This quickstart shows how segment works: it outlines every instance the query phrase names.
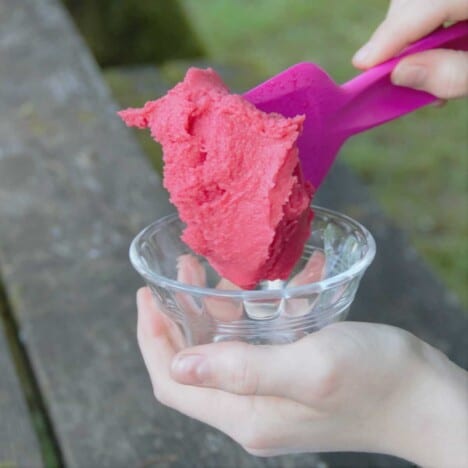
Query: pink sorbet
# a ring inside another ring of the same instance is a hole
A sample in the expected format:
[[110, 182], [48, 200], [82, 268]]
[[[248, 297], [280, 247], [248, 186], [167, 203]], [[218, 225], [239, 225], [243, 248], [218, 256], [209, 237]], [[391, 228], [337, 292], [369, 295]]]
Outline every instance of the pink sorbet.
[[163, 148], [164, 172], [163, 182], [186, 227], [181, 238], [197, 253], [205, 256], [217, 273], [243, 288], [251, 289], [261, 280], [287, 279], [300, 255], [309, 235], [313, 213], [310, 208], [313, 186], [303, 178], [296, 143], [302, 129], [304, 116], [289, 118], [273, 113], [264, 113], [238, 95], [231, 94], [215, 71], [190, 68], [183, 81], [158, 100], [147, 102], [142, 109], [125, 109], [118, 113], [127, 125], [150, 129], [152, 137], [161, 143]]

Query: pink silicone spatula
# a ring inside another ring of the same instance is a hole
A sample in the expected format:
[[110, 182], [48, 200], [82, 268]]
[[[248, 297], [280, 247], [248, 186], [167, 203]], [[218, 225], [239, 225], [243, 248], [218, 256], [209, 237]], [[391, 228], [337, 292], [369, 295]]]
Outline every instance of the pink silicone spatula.
[[341, 146], [351, 136], [360, 133], [411, 112], [436, 100], [434, 96], [428, 93], [394, 85], [390, 81], [390, 74], [402, 57], [418, 52], [436, 48], [444, 48], [460, 50], [468, 50], [468, 21], [464, 21], [448, 27], [439, 29], [412, 45], [397, 57], [363, 72], [350, 81], [342, 85], [338, 85], [319, 67], [312, 63], [299, 63], [263, 83], [244, 94], [245, 98], [261, 110], [268, 112], [277, 112], [289, 118], [302, 113], [306, 115], [303, 132], [298, 140], [299, 153], [304, 175], [317, 189], [330, 169]]

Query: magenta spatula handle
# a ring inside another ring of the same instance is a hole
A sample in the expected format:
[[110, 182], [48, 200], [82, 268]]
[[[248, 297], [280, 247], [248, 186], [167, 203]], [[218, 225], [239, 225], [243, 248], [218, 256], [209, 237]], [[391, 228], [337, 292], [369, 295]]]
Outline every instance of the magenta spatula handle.
[[468, 50], [468, 21], [464, 21], [445, 28], [440, 28], [409, 47], [397, 57], [364, 72], [343, 85], [337, 85], [326, 72], [313, 63], [304, 62], [295, 65], [266, 81], [244, 94], [246, 99], [264, 112], [277, 112], [289, 118], [299, 114], [305, 115], [303, 130], [297, 142], [304, 177], [318, 188], [328, 173], [342, 145], [352, 136], [409, 113], [436, 100], [432, 94], [405, 87], [393, 85], [390, 77], [393, 70], [404, 56], [436, 48], [445, 48], [457, 50]]
[[463, 21], [447, 28], [440, 28], [424, 38], [410, 46], [397, 57], [364, 72], [341, 86], [342, 90], [348, 96], [347, 103], [338, 114], [336, 123], [342, 132], [348, 137], [409, 113], [436, 100], [434, 96], [425, 92], [391, 84], [390, 76], [393, 70], [403, 57], [419, 52], [437, 48], [446, 48], [460, 50], [468, 50], [468, 21]]

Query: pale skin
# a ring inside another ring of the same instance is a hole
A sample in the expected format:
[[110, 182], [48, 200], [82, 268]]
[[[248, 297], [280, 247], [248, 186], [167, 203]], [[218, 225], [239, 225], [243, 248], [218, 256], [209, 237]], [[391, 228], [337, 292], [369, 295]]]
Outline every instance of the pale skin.
[[[183, 349], [179, 332], [156, 305], [148, 288], [143, 288], [137, 293], [138, 316], [138, 341], [152, 383], [155, 396], [161, 403], [208, 424], [225, 433], [254, 455], [267, 456], [298, 452], [347, 451], [368, 451], [395, 455], [427, 467], [467, 467], [468, 460], [468, 374], [436, 349], [406, 331], [385, 325], [345, 322], [331, 325], [292, 344], [279, 346], [255, 346], [236, 342], [212, 344]], [[406, 46], [447, 21], [458, 21], [468, 17], [468, 0], [396, 0], [391, 3], [388, 16], [370, 39], [370, 53], [352, 60], [357, 67], [366, 68], [392, 57]], [[393, 82], [426, 90], [444, 100], [468, 95], [468, 57], [466, 53], [440, 50], [421, 53], [404, 59], [393, 73]]]
[[363, 323], [344, 322], [332, 325], [293, 344], [278, 346], [255, 346], [237, 342], [212, 344], [179, 350], [179, 333], [157, 307], [148, 288], [142, 288], [138, 293], [138, 340], [151, 380], [155, 396], [161, 403], [208, 424], [227, 434], [253, 455], [263, 456], [300, 452], [343, 451], [365, 451], [392, 454], [425, 466], [467, 467], [468, 413], [467, 401], [468, 375], [438, 351], [409, 333], [395, 327]]
[[[353, 63], [357, 68], [366, 69], [386, 60], [401, 52], [406, 46], [426, 35], [438, 27], [446, 23], [464, 20], [468, 18], [468, 0], [392, 0], [386, 18], [373, 33], [370, 39], [356, 54], [353, 59]], [[426, 91], [442, 99], [449, 99], [462, 97], [468, 95], [468, 52], [437, 49], [412, 55], [402, 60], [394, 70], [392, 76], [392, 80], [394, 84], [416, 88]]]

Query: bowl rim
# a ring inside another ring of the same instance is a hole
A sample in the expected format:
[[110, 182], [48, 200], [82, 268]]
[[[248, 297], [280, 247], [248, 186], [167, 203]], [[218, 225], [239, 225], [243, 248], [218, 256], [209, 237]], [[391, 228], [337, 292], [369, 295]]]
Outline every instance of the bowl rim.
[[207, 295], [224, 298], [248, 300], [275, 299], [283, 299], [321, 292], [348, 282], [355, 277], [364, 273], [374, 259], [376, 252], [376, 243], [370, 231], [360, 223], [352, 218], [337, 211], [312, 205], [312, 209], [315, 214], [319, 213], [330, 217], [337, 218], [348, 223], [361, 232], [368, 247], [367, 251], [363, 257], [346, 270], [334, 276], [316, 282], [298, 286], [266, 290], [243, 290], [236, 291], [194, 286], [164, 276], [151, 271], [140, 259], [138, 246], [143, 238], [151, 231], [170, 221], [179, 218], [178, 213], [172, 213], [156, 220], [140, 231], [131, 242], [129, 250], [129, 258], [134, 268], [147, 282], [177, 290], [181, 292], [203, 296]]

